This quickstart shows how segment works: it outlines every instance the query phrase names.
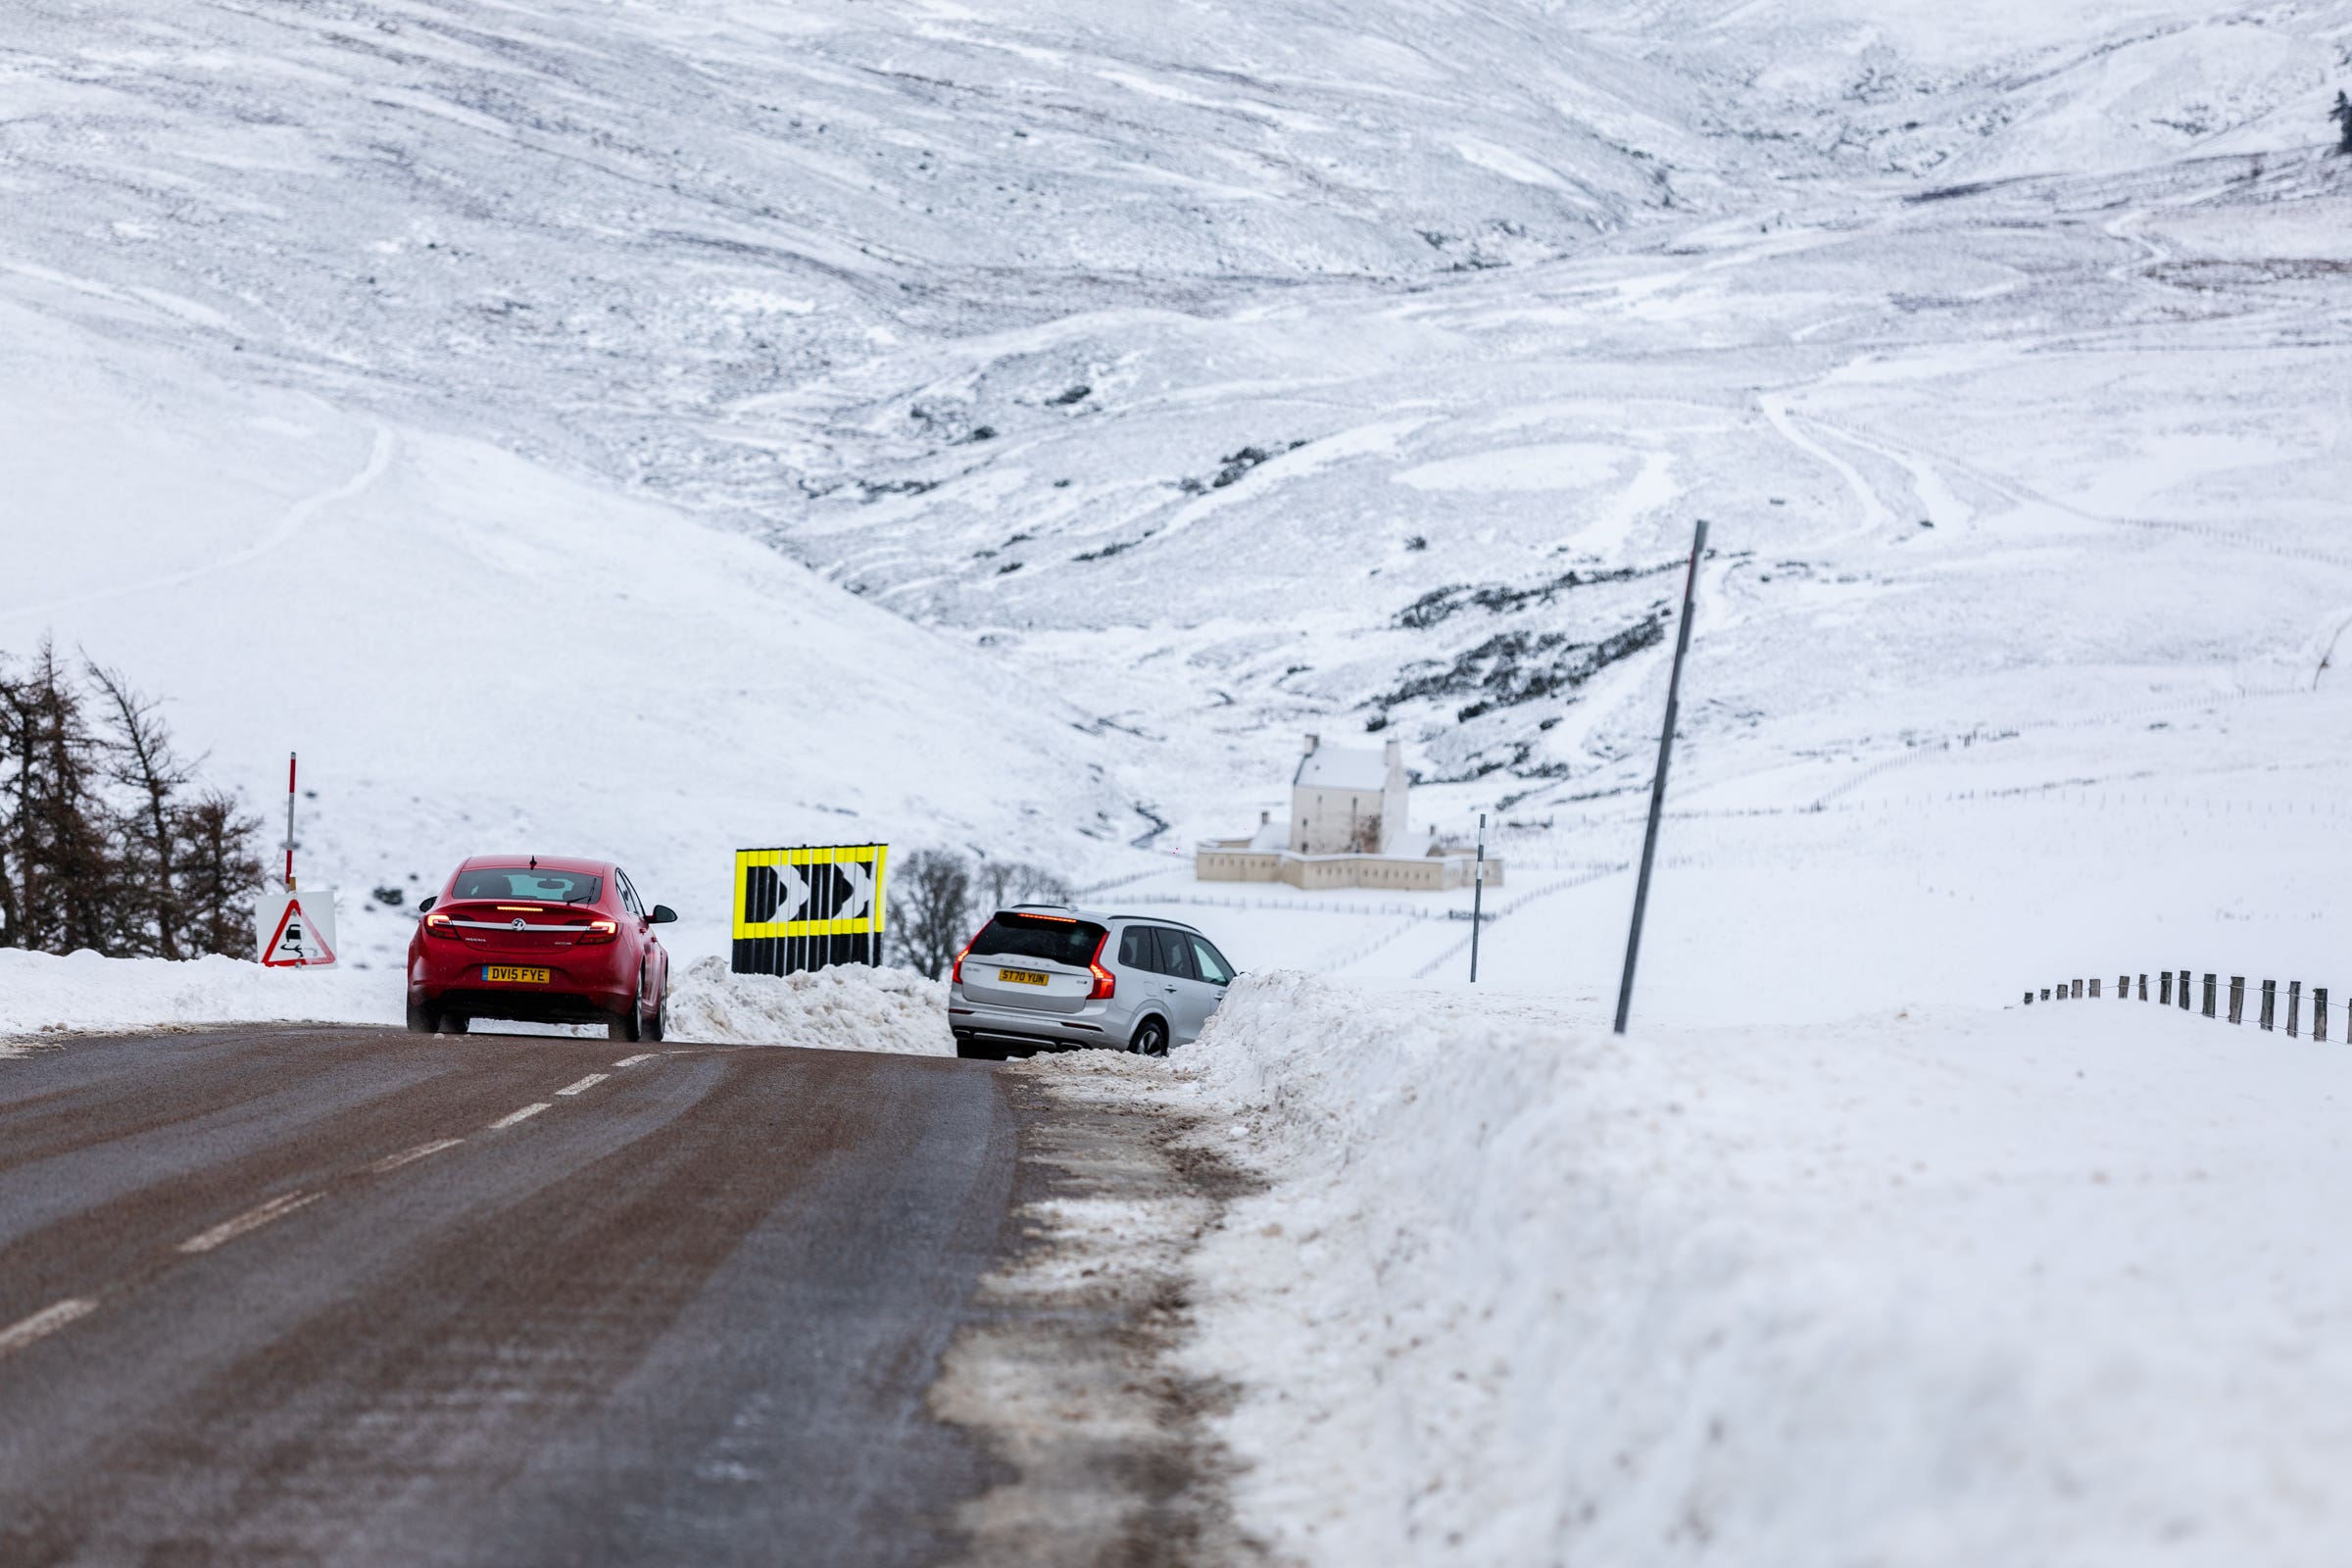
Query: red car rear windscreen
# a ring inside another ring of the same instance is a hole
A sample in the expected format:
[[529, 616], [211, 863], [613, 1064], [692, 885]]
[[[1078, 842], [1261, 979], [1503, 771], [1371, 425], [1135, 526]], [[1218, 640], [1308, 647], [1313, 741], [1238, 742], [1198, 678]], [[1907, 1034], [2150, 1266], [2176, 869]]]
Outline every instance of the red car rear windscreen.
[[600, 894], [603, 877], [593, 874], [523, 868], [487, 868], [464, 871], [458, 876], [452, 896], [453, 900], [514, 899], [570, 904], [593, 903]]

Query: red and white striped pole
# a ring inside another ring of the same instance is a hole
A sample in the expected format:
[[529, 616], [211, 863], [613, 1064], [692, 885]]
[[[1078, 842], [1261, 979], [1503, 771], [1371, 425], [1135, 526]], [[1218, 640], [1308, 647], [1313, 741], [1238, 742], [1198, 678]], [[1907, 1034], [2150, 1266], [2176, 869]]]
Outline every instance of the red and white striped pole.
[[297, 754], [289, 753], [287, 822], [284, 849], [285, 859], [284, 882], [285, 889], [289, 894], [297, 890], [293, 861]]

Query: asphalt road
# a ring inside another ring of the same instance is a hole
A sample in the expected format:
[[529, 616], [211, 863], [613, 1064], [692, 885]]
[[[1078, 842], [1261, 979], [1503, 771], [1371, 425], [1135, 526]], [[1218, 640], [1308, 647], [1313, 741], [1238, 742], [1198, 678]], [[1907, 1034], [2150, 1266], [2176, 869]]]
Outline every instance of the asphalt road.
[[337, 1029], [263, 1029], [77, 1044], [0, 1064], [0, 1563], [209, 1564], [880, 1564], [953, 1561], [959, 1549], [949, 1519], [1002, 1468], [925, 1414], [924, 1396], [983, 1271], [1016, 1242], [1007, 1220], [1020, 1111], [987, 1066], [945, 1058]]

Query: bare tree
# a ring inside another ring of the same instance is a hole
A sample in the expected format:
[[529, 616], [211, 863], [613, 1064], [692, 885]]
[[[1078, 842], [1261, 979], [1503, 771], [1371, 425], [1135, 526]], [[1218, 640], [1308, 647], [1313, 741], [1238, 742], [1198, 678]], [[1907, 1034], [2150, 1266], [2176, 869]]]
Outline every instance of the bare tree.
[[[175, 757], [155, 704], [137, 694], [120, 674], [91, 666], [89, 694], [45, 643], [34, 661], [19, 671], [0, 666], [0, 945], [59, 953], [87, 948], [109, 955], [183, 956], [205, 952], [239, 953], [248, 947], [244, 904], [261, 884], [257, 821], [245, 814], [235, 797], [216, 791], [188, 801], [194, 771]], [[95, 705], [104, 720], [104, 731], [93, 730], [87, 710]]]
[[226, 792], [212, 790], [174, 808], [170, 823], [177, 884], [172, 898], [182, 922], [178, 940], [188, 952], [235, 955], [250, 952], [253, 934], [249, 924], [249, 901], [262, 889], [265, 873], [257, 846], [263, 823], [244, 811], [241, 801]]
[[1066, 903], [1072, 895], [1066, 879], [1027, 862], [983, 858], [973, 875], [979, 903], [989, 912], [1018, 902]]
[[2352, 96], [2340, 89], [2335, 104], [2330, 112], [2330, 118], [2336, 122], [2340, 129], [2338, 153], [2352, 157]]
[[111, 731], [108, 775], [132, 801], [120, 825], [120, 872], [137, 906], [149, 950], [169, 959], [182, 957], [181, 929], [186, 920], [178, 901], [180, 875], [175, 863], [178, 835], [174, 829], [177, 796], [194, 774], [173, 756], [169, 730], [158, 714], [156, 703], [132, 690], [120, 673], [92, 664], [89, 673], [105, 708]]
[[115, 952], [119, 935], [120, 883], [113, 870], [106, 804], [96, 790], [104, 775], [97, 743], [84, 722], [80, 696], [45, 641], [31, 668], [5, 685], [5, 751], [9, 765], [5, 839], [14, 878], [10, 945], [63, 953], [84, 948]]
[[982, 858], [972, 875], [978, 904], [992, 912], [1013, 901], [1016, 896], [1013, 891], [1021, 868], [1017, 862]]
[[940, 978], [971, 932], [967, 928], [972, 917], [972, 875], [963, 858], [950, 851], [924, 850], [909, 854], [893, 874], [888, 915], [892, 941], [900, 961], [932, 979]]

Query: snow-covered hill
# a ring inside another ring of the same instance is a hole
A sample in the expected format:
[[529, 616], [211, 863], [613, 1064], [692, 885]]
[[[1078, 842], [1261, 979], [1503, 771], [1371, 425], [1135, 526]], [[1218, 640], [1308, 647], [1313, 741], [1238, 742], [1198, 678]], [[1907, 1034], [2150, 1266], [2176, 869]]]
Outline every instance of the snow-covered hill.
[[[2345, 489], [2347, 168], [2321, 152], [2329, 80], [2352, 70], [2352, 6], [1696, 4], [1103, 7], [433, 0], [266, 8], [31, 0], [0, 18], [0, 294], [12, 565], [0, 587], [0, 647], [53, 631], [178, 699], [182, 728], [259, 797], [295, 745], [321, 790], [308, 850], [353, 892], [514, 833], [626, 854], [712, 938], [726, 845], [808, 835], [980, 845], [1107, 879], [1150, 867], [1121, 847], [1168, 820], [1161, 846], [1242, 826], [1271, 803], [1299, 731], [1402, 733], [1428, 779], [1423, 819], [1496, 808], [1522, 866], [1620, 861], [1660, 699], [1674, 564], [1693, 514], [1712, 518], [1679, 798], [1716, 816], [1678, 842], [1732, 877], [1777, 969], [1907, 925], [1951, 931], [1947, 890], [2032, 886], [2085, 823], [2044, 815], [2025, 837], [1955, 803], [2095, 784], [2179, 787], [2167, 838], [2257, 792], [2292, 807], [2339, 794], [2352, 757], [2327, 660], [2352, 609], [2352, 562], [2329, 510]], [[2172, 908], [2074, 881], [2032, 930], [1977, 916], [1900, 985], [1971, 996], [2067, 931], [2239, 937], [2202, 882]], [[1603, 960], [1536, 957], [1615, 920], [1624, 880], [1601, 877], [1514, 914], [1496, 934], [1506, 979], [1595, 987]], [[2230, 821], [2256, 923], [2326, 924], [2258, 891], [2352, 869], [2328, 843]], [[1420, 968], [1450, 937], [1314, 925], [1244, 957]], [[1693, 987], [1716, 929], [1669, 891], [1658, 906], [1660, 983]], [[1807, 931], [1892, 843], [1947, 863]], [[1873, 831], [1815, 843], [1788, 812], [1873, 808]]]
[[[0, 493], [10, 497], [9, 568], [0, 597], [0, 645], [24, 649], [45, 633], [172, 698], [167, 714], [209, 768], [276, 812], [287, 750], [303, 756], [299, 867], [309, 885], [341, 884], [346, 954], [396, 972], [416, 903], [466, 854], [528, 848], [613, 856], [688, 917], [678, 936], [687, 953], [723, 951], [733, 847], [769, 842], [946, 843], [1036, 858], [1133, 831], [1134, 820], [1078, 710], [1045, 693], [1023, 700], [955, 689], [970, 656], [950, 642], [843, 594], [759, 544], [465, 437], [342, 408], [310, 393], [221, 378], [166, 348], [100, 334], [11, 303], [0, 305]], [[970, 731], [944, 745], [938, 729], [951, 702]], [[404, 908], [374, 905], [370, 889], [401, 889]]]

